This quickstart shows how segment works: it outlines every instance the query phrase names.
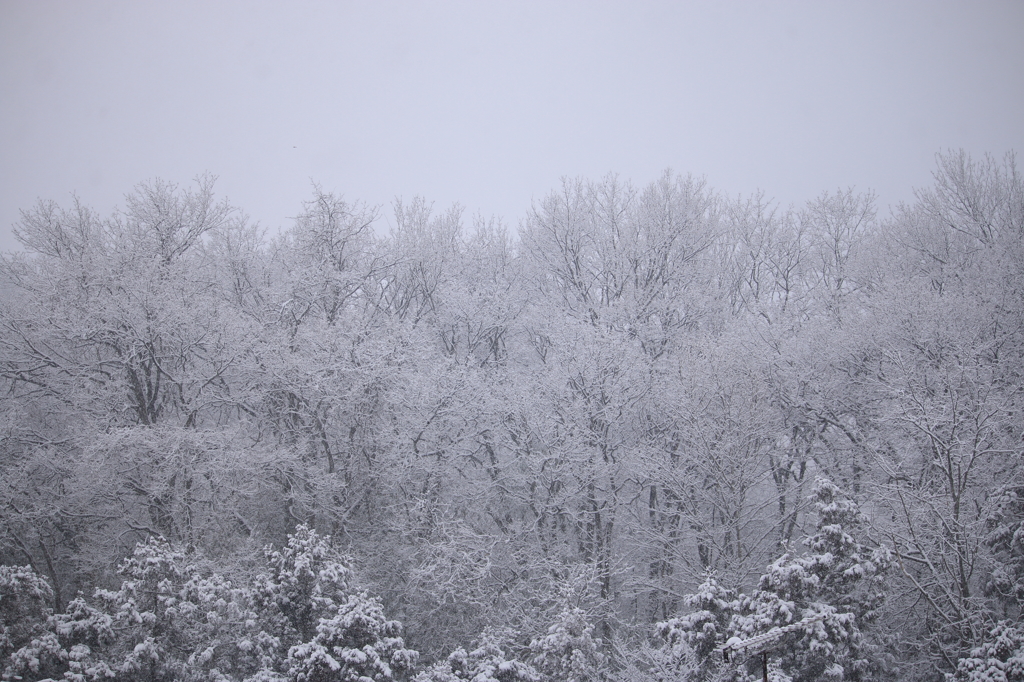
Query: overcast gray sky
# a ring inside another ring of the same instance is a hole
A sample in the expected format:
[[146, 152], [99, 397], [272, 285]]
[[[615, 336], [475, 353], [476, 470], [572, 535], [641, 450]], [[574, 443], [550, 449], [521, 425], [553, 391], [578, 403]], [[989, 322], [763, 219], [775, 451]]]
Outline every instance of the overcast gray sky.
[[666, 168], [705, 176], [712, 187], [730, 196], [762, 189], [783, 204], [802, 203], [823, 191], [850, 186], [877, 191], [882, 212], [930, 181], [936, 151], [962, 147], [974, 154], [1024, 151], [1024, 1], [625, 2], [272, 2], [209, 0], [190, 2], [0, 0], [0, 249], [16, 248], [9, 228], [40, 196], [67, 205], [72, 192], [105, 215], [140, 181], [156, 177], [184, 184], [205, 170], [219, 176], [217, 190], [269, 229], [285, 226], [311, 193], [311, 179], [332, 191], [387, 208], [394, 197], [424, 196], [441, 209], [458, 200], [470, 213], [497, 214], [511, 227], [565, 175], [598, 179], [611, 171], [644, 185]]

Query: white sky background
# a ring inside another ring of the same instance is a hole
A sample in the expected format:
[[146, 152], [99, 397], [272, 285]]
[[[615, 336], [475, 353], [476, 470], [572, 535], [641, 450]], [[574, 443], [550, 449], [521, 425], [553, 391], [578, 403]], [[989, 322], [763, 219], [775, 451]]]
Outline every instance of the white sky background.
[[472, 214], [498, 215], [513, 229], [532, 205], [569, 175], [598, 180], [610, 171], [643, 186], [667, 168], [706, 177], [710, 186], [732, 197], [762, 189], [783, 204], [801, 204], [824, 191], [850, 186], [877, 191], [881, 213], [930, 182], [936, 151], [963, 147], [973, 154], [1024, 152], [1024, 0], [968, 1], [660, 2], [437, 2], [74, 1], [0, 0], [0, 250], [17, 249], [10, 227], [40, 196], [68, 206], [71, 192], [106, 216], [138, 182], [157, 177], [184, 185], [206, 170], [219, 176], [217, 191], [270, 230], [286, 226], [311, 194], [311, 180], [351, 200], [381, 205], [387, 218], [393, 197], [425, 196], [439, 211], [458, 200]]

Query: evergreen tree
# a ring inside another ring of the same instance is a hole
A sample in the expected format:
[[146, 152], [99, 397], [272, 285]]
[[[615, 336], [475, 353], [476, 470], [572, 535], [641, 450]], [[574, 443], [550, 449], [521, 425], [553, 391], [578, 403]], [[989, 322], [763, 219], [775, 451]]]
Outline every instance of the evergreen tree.
[[540, 682], [542, 677], [531, 665], [507, 657], [498, 636], [490, 631], [485, 631], [479, 638], [477, 647], [468, 652], [462, 648], [457, 649], [449, 655], [447, 659], [436, 664], [421, 673], [415, 678], [415, 682]]
[[584, 611], [578, 607], [572, 608], [566, 605], [560, 612], [546, 634], [531, 641], [530, 650], [534, 654], [533, 661], [541, 672], [553, 680], [561, 680], [565, 682], [590, 682], [605, 679], [601, 671], [605, 660], [599, 649], [602, 639], [593, 637], [594, 626], [589, 621]]
[[349, 590], [350, 569], [325, 538], [301, 525], [281, 551], [265, 550], [270, 572], [257, 577], [253, 585], [236, 586], [218, 573], [206, 573], [163, 539], [155, 538], [140, 544], [119, 569], [124, 579], [118, 591], [97, 590], [92, 602], [78, 596], [62, 614], [50, 615], [42, 625], [39, 609], [26, 608], [50, 595], [47, 583], [27, 569], [0, 569], [4, 598], [3, 645], [13, 652], [3, 673], [4, 679], [38, 680], [59, 677], [80, 682], [107, 681], [269, 682], [275, 680], [300, 682], [357, 681], [390, 682], [413, 666], [417, 653], [404, 647], [400, 623], [386, 619], [380, 601]]
[[[804, 541], [810, 552], [799, 557], [786, 553], [768, 566], [755, 591], [732, 598], [710, 575], [697, 592], [684, 600], [695, 611], [659, 625], [659, 632], [666, 641], [666, 653], [684, 666], [684, 657], [692, 657], [695, 664], [686, 679], [703, 679], [719, 666], [714, 649], [730, 641], [738, 642], [777, 631], [780, 636], [769, 651], [778, 678], [799, 682], [815, 680], [860, 680], [870, 677], [873, 650], [865, 641], [860, 627], [871, 620], [883, 597], [879, 577], [891, 563], [887, 550], [867, 546], [853, 535], [863, 531], [865, 520], [852, 500], [847, 499], [832, 482], [822, 478], [817, 480], [811, 496], [818, 516], [816, 532]], [[748, 673], [734, 666], [721, 671], [722, 678], [740, 680]], [[749, 663], [751, 672], [761, 661], [738, 655], [735, 664]]]

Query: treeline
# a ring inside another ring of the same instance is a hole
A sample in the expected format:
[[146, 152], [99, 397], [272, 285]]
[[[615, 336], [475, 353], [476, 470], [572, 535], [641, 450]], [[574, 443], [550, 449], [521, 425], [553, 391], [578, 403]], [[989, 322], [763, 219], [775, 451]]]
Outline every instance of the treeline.
[[[0, 260], [0, 563], [10, 567], [0, 602], [0, 653], [8, 658], [66, 620], [100, 588], [111, 595], [135, 578], [122, 562], [157, 543], [205, 578], [256, 586], [265, 549], [314, 530], [350, 557], [347, 581], [379, 597], [378, 607], [405, 626], [396, 650], [418, 650], [420, 662], [395, 676], [461, 674], [451, 652], [501, 651], [503, 670], [562, 679], [744, 679], [753, 660], [719, 663], [714, 647], [796, 622], [772, 652], [772, 665], [793, 679], [937, 679], [954, 672], [964, 679], [1010, 668], [1024, 653], [1019, 619], [1024, 590], [1024, 419], [1024, 187], [1010, 155], [1001, 160], [940, 154], [932, 186], [880, 219], [871, 193], [827, 192], [797, 210], [758, 197], [726, 199], [695, 179], [668, 174], [640, 189], [611, 176], [600, 181], [568, 180], [537, 204], [512, 236], [498, 220], [466, 219], [458, 206], [437, 213], [423, 199], [394, 203], [388, 236], [378, 236], [379, 210], [316, 188], [289, 230], [273, 239], [215, 194], [210, 176], [185, 189], [159, 181], [140, 184], [111, 217], [45, 200], [24, 212], [15, 232], [24, 250]], [[318, 637], [315, 622], [303, 637], [279, 638], [276, 661], [259, 674], [306, 679], [350, 679], [293, 675], [288, 651]], [[547, 636], [569, 646], [555, 673], [536, 644]], [[340, 597], [317, 612], [329, 622], [345, 600]], [[211, 665], [195, 667], [196, 679], [214, 679]], [[219, 675], [254, 679], [257, 667]]]

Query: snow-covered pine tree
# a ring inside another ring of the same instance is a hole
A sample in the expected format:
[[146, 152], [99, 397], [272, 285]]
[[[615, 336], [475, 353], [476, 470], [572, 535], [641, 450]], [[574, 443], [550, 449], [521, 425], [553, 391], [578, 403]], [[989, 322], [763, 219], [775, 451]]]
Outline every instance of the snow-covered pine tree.
[[418, 654], [404, 647], [400, 623], [386, 619], [380, 601], [349, 590], [350, 568], [324, 537], [301, 525], [281, 551], [266, 549], [269, 572], [239, 587], [215, 572], [204, 571], [186, 555], [158, 537], [139, 544], [119, 568], [124, 580], [118, 590], [97, 590], [92, 601], [78, 596], [63, 613], [49, 616], [44, 625], [29, 605], [46, 600], [50, 586], [28, 569], [0, 569], [0, 586], [18, 587], [16, 600], [4, 598], [4, 645], [13, 649], [2, 679], [36, 680], [61, 678], [81, 682], [177, 681], [196, 682], [283, 682], [356, 681], [391, 682], [411, 668]]
[[462, 648], [457, 649], [450, 654], [446, 660], [438, 662], [415, 677], [413, 682], [541, 682], [541, 675], [530, 665], [517, 660], [508, 658], [501, 644], [501, 638], [494, 632], [487, 630], [477, 639], [477, 646], [468, 652]]
[[[866, 521], [855, 503], [844, 495], [830, 480], [818, 478], [811, 496], [817, 515], [816, 532], [804, 540], [810, 552], [799, 556], [787, 553], [769, 565], [753, 593], [733, 596], [709, 576], [695, 594], [687, 596], [686, 603], [694, 609], [690, 614], [659, 624], [659, 632], [666, 641], [666, 652], [678, 660], [682, 669], [684, 654], [694, 658], [687, 679], [703, 679], [719, 666], [714, 649], [734, 637], [741, 641], [794, 625], [792, 630], [781, 633], [769, 654], [773, 676], [798, 682], [817, 680], [860, 680], [870, 678], [873, 656], [860, 628], [874, 617], [883, 595], [879, 579], [891, 562], [887, 549], [871, 547], [857, 538], [863, 533]], [[718, 673], [720, 680], [743, 680], [761, 666], [760, 657], [739, 657]]]
[[541, 672], [553, 680], [560, 680], [564, 682], [596, 682], [604, 679], [602, 672], [604, 657], [599, 649], [602, 639], [593, 637], [593, 626], [582, 609], [566, 604], [544, 636], [534, 638], [530, 644], [530, 649], [533, 654], [533, 662]]

